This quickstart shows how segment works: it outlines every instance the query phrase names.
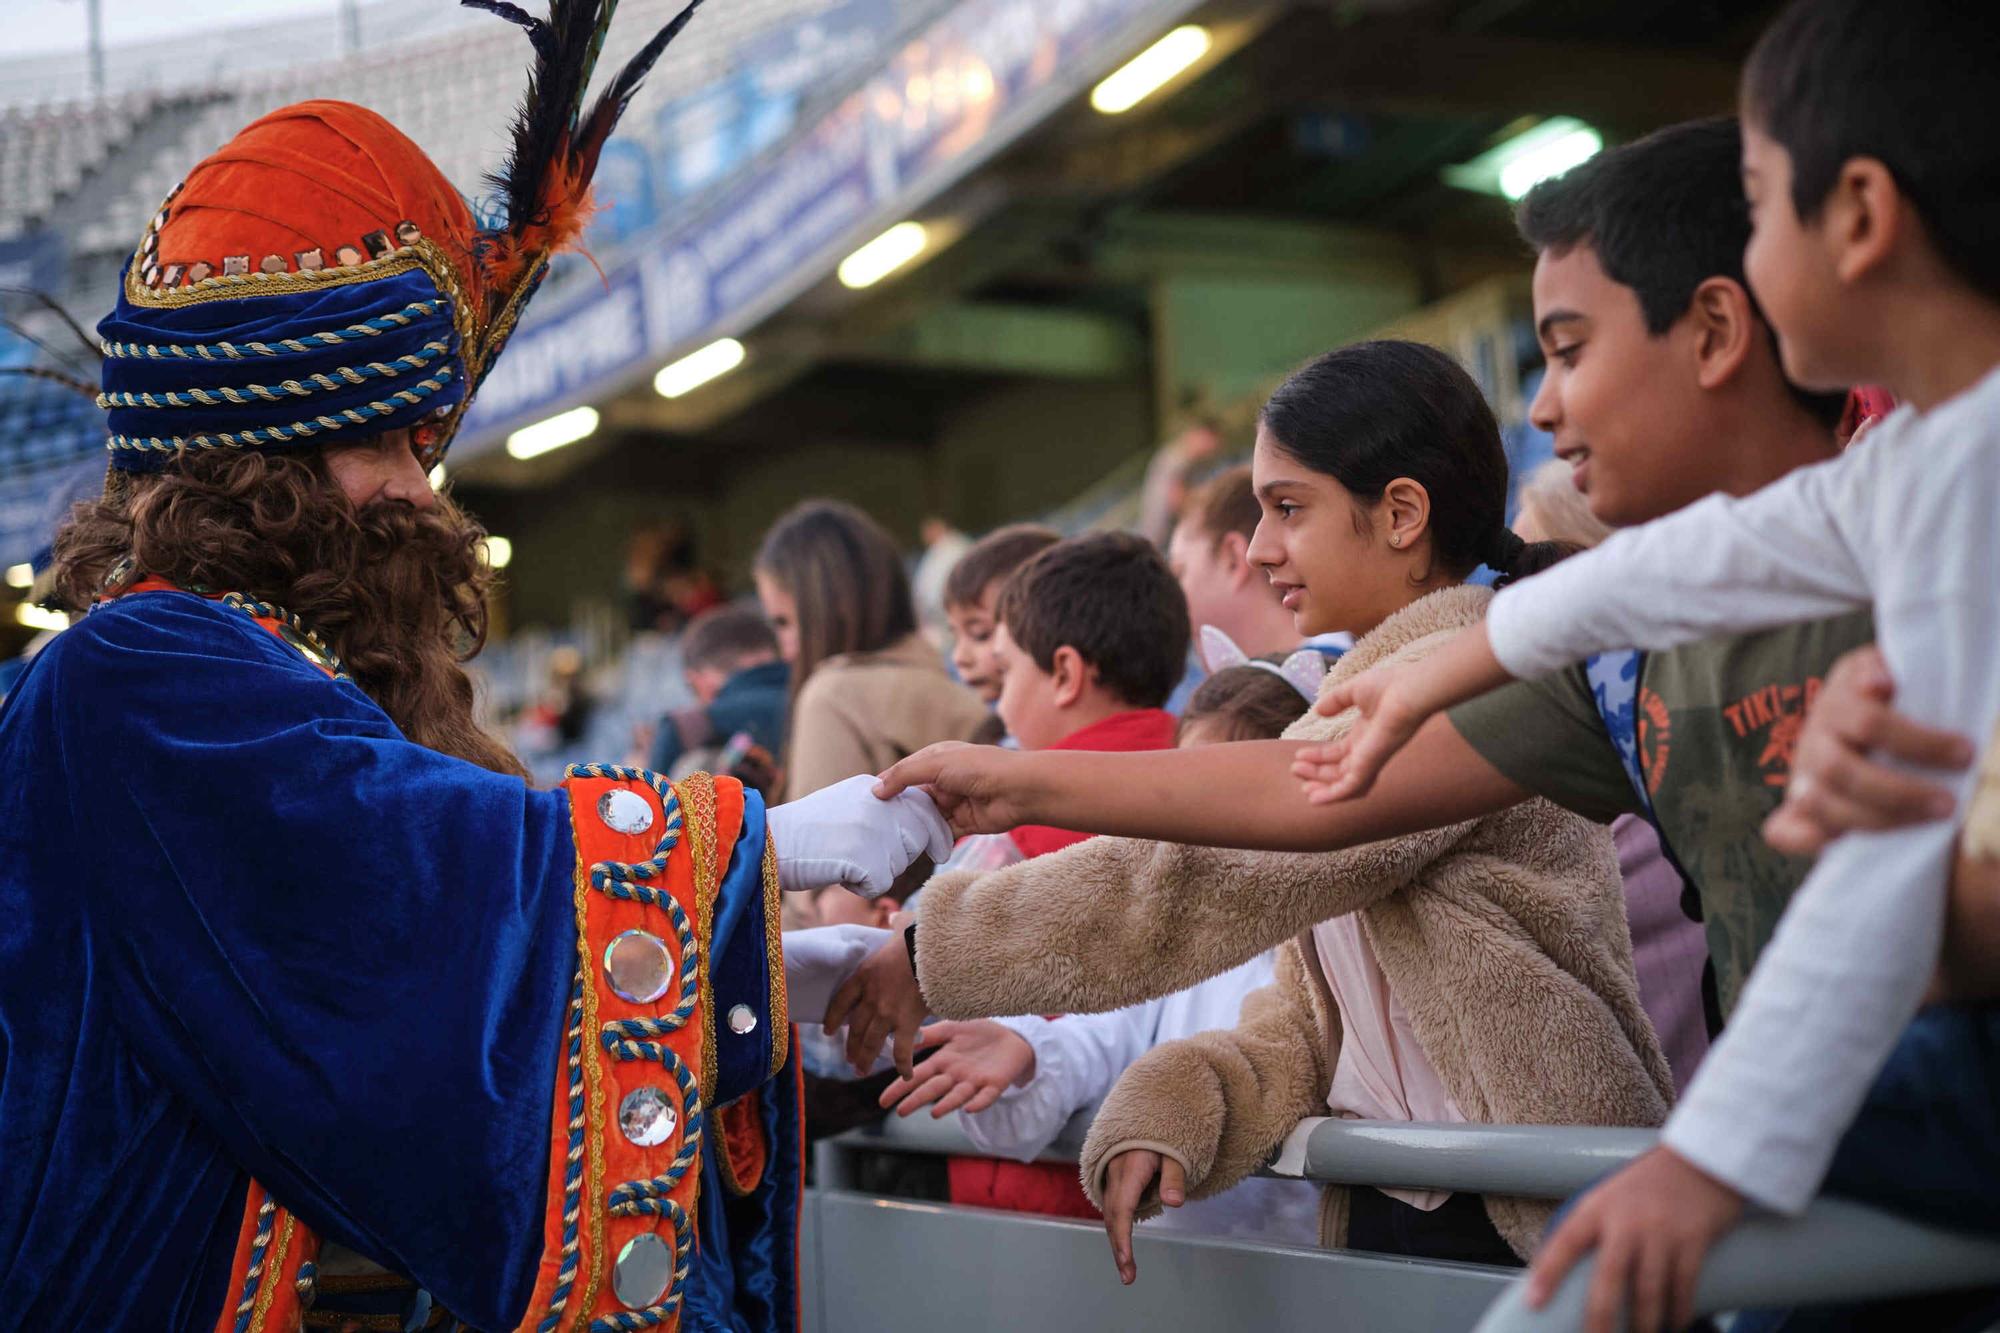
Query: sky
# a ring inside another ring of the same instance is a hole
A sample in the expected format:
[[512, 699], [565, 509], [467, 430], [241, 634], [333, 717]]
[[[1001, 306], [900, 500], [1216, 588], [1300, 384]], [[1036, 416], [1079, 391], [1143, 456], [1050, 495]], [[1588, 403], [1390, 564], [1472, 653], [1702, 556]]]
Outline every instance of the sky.
[[[191, 34], [201, 30], [296, 16], [323, 22], [337, 10], [337, 0], [164, 0], [101, 0], [107, 47]], [[9, 30], [5, 57], [82, 52], [87, 44], [87, 0], [5, 0]]]

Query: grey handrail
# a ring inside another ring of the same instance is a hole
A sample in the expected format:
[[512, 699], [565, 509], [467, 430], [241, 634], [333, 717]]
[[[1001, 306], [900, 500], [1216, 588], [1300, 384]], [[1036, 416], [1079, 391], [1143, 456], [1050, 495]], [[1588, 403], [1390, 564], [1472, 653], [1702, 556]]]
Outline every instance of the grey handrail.
[[[1699, 1312], [1876, 1299], [2000, 1283], [2000, 1242], [1928, 1227], [1844, 1201], [1817, 1201], [1800, 1220], [1752, 1217], [1717, 1245], [1704, 1268], [1698, 1292]], [[1657, 1138], [1651, 1130], [1569, 1126], [1478, 1125], [1359, 1121], [1318, 1118], [1301, 1121], [1265, 1173], [1327, 1183], [1509, 1194], [1543, 1198], [1568, 1198], [1649, 1148]], [[822, 1145], [821, 1181], [836, 1187], [845, 1179], [837, 1159], [840, 1150], [857, 1148], [956, 1155], [978, 1154], [954, 1115], [937, 1120], [923, 1114], [848, 1133]], [[1587, 1261], [1574, 1272], [1543, 1311], [1528, 1311], [1516, 1282], [1488, 1310], [1475, 1333], [1569, 1333], [1581, 1327], [1591, 1268]], [[1074, 1161], [1090, 1119], [1087, 1112], [1075, 1117], [1041, 1161]]]
[[[1753, 1216], [1717, 1244], [1705, 1262], [1696, 1294], [1698, 1313], [1868, 1300], [2000, 1283], [2000, 1241], [1931, 1228], [1839, 1199], [1816, 1201], [1799, 1220]], [[1510, 1286], [1481, 1319], [1474, 1333], [1571, 1333], [1581, 1327], [1593, 1265], [1587, 1261], [1576, 1268], [1541, 1312], [1527, 1309], [1520, 1281]]]
[[1458, 1124], [1362, 1121], [1315, 1117], [1300, 1123], [1274, 1161], [1270, 1172], [1329, 1183], [1508, 1194], [1551, 1199], [1566, 1198], [1651, 1148], [1658, 1135], [1652, 1130], [1575, 1126]]
[[[1504, 1193], [1541, 1198], [1565, 1198], [1645, 1151], [1656, 1139], [1654, 1131], [1594, 1127], [1443, 1124], [1314, 1118], [1301, 1122], [1269, 1168], [1268, 1174], [1339, 1184]], [[922, 1112], [908, 1119], [891, 1118], [879, 1125], [855, 1130], [830, 1141], [835, 1147], [956, 1155], [980, 1155], [953, 1114], [938, 1120]], [[1087, 1112], [1074, 1118], [1040, 1161], [1075, 1161], [1090, 1119]]]

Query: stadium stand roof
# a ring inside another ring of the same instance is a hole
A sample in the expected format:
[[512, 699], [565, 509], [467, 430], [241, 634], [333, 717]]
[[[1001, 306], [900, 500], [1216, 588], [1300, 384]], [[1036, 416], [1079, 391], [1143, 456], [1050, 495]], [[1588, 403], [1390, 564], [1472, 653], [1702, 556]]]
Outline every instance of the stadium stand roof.
[[[1439, 175], [1537, 116], [1575, 114], [1614, 139], [1731, 105], [1735, 64], [1769, 5], [1677, 0], [1369, 0], [1291, 5], [1242, 0], [739, 0], [709, 6], [657, 72], [602, 177], [613, 206], [590, 238], [593, 258], [556, 275], [487, 387], [452, 457], [462, 484], [482, 489], [627, 482], [671, 449], [674, 486], [699, 491], [749, 449], [776, 453], [811, 434], [930, 446], [942, 417], [1007, 384], [1133, 382], [1155, 427], [1220, 393], [1242, 395], [1299, 355], [1295, 340], [1355, 337], [1488, 274], [1522, 270], [1503, 201], [1447, 187]], [[107, 104], [8, 113], [89, 123], [86, 131], [6, 139], [0, 157], [49, 187], [48, 202], [17, 207], [47, 225], [0, 236], [0, 274], [35, 266], [23, 237], [52, 236], [77, 310], [98, 309], [132, 236], [187, 163], [262, 110], [305, 95], [348, 96], [379, 107], [412, 131], [472, 196], [495, 157], [526, 54], [507, 24], [464, 24], [441, 2], [366, 7], [449, 26], [368, 48], [356, 57], [116, 94]], [[0, 561], [15, 559], [38, 534], [6, 527], [53, 472], [97, 448], [86, 418], [0, 386]], [[1181, 21], [1205, 25], [1212, 47], [1166, 96], [1119, 117], [1097, 115], [1081, 95], [1105, 72]], [[931, 228], [923, 261], [868, 291], [849, 292], [830, 276], [843, 254], [903, 218]], [[498, 447], [515, 427], [584, 402], [601, 409], [602, 425], [590, 444], [519, 464]], [[750, 346], [742, 370], [671, 402], [650, 387], [662, 364], [727, 334]], [[1196, 373], [1202, 333], [1188, 313], [1237, 294], [1243, 310], [1207, 334], [1242, 374]], [[634, 41], [674, 0], [631, 0], [617, 40]], [[0, 342], [0, 361], [28, 354]]]

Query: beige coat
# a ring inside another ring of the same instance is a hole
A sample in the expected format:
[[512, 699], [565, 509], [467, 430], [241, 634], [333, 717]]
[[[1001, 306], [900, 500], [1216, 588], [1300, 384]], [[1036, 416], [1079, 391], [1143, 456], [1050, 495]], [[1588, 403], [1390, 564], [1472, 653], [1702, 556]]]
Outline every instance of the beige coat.
[[785, 760], [785, 799], [795, 799], [856, 775], [878, 773], [925, 746], [941, 741], [974, 739], [991, 723], [992, 713], [974, 693], [951, 679], [938, 652], [915, 633], [879, 652], [839, 655], [822, 662], [798, 693]]
[[[1284, 941], [1274, 985], [1247, 997], [1239, 1027], [1162, 1045], [1127, 1070], [1094, 1122], [1083, 1159], [1085, 1186], [1096, 1199], [1107, 1159], [1126, 1146], [1147, 1146], [1182, 1161], [1192, 1198], [1221, 1192], [1264, 1163], [1301, 1118], [1324, 1113], [1341, 1026], [1309, 932], [1314, 923], [1359, 910], [1364, 932], [1422, 1047], [1460, 1110], [1474, 1123], [1659, 1125], [1672, 1097], [1671, 1076], [1639, 1002], [1616, 857], [1607, 830], [1538, 799], [1466, 824], [1331, 853], [1242, 852], [1104, 837], [988, 876], [940, 876], [921, 898], [920, 981], [929, 1006], [946, 1018], [1107, 1009], [1182, 989]], [[1328, 681], [1345, 679], [1376, 663], [1417, 659], [1484, 613], [1487, 590], [1461, 586], [1434, 593], [1388, 619], [1337, 664]], [[1485, 1206], [1502, 1235], [1525, 1258], [1535, 1246], [1553, 1205], [1489, 1195]], [[1350, 721], [1307, 715], [1287, 732], [1293, 739], [1338, 736]], [[1329, 1190], [1327, 1243], [1344, 1238], [1345, 1193]]]

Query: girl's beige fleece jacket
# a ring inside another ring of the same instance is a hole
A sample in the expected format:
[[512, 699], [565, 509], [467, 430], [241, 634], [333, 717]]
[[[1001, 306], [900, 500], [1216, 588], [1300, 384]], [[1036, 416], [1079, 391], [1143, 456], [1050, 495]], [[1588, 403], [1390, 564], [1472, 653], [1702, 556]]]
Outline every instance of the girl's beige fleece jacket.
[[[1385, 975], [1446, 1088], [1470, 1122], [1656, 1126], [1672, 1098], [1672, 1078], [1639, 1000], [1616, 855], [1606, 829], [1536, 798], [1489, 818], [1327, 854], [1246, 852], [1104, 837], [982, 877], [962, 873], [935, 878], [920, 898], [919, 979], [929, 1007], [945, 1018], [1105, 1010], [1176, 992], [1282, 943], [1276, 983], [1246, 998], [1239, 1027], [1162, 1045], [1128, 1069], [1096, 1118], [1082, 1160], [1085, 1187], [1097, 1201], [1105, 1165], [1120, 1149], [1143, 1145], [1181, 1160], [1192, 1198], [1219, 1193], [1265, 1163], [1301, 1118], [1324, 1113], [1341, 1024], [1309, 933], [1314, 923], [1356, 910]], [[1335, 665], [1329, 684], [1380, 663], [1416, 660], [1483, 615], [1490, 591], [1464, 585], [1434, 592], [1389, 618]], [[1500, 1233], [1523, 1258], [1531, 1254], [1555, 1206], [1547, 1202], [1487, 1195], [1486, 1207]], [[1351, 724], [1309, 713], [1286, 732], [1293, 739], [1333, 738]], [[1345, 1191], [1329, 1188], [1322, 1239], [1336, 1245], [1345, 1237]]]

